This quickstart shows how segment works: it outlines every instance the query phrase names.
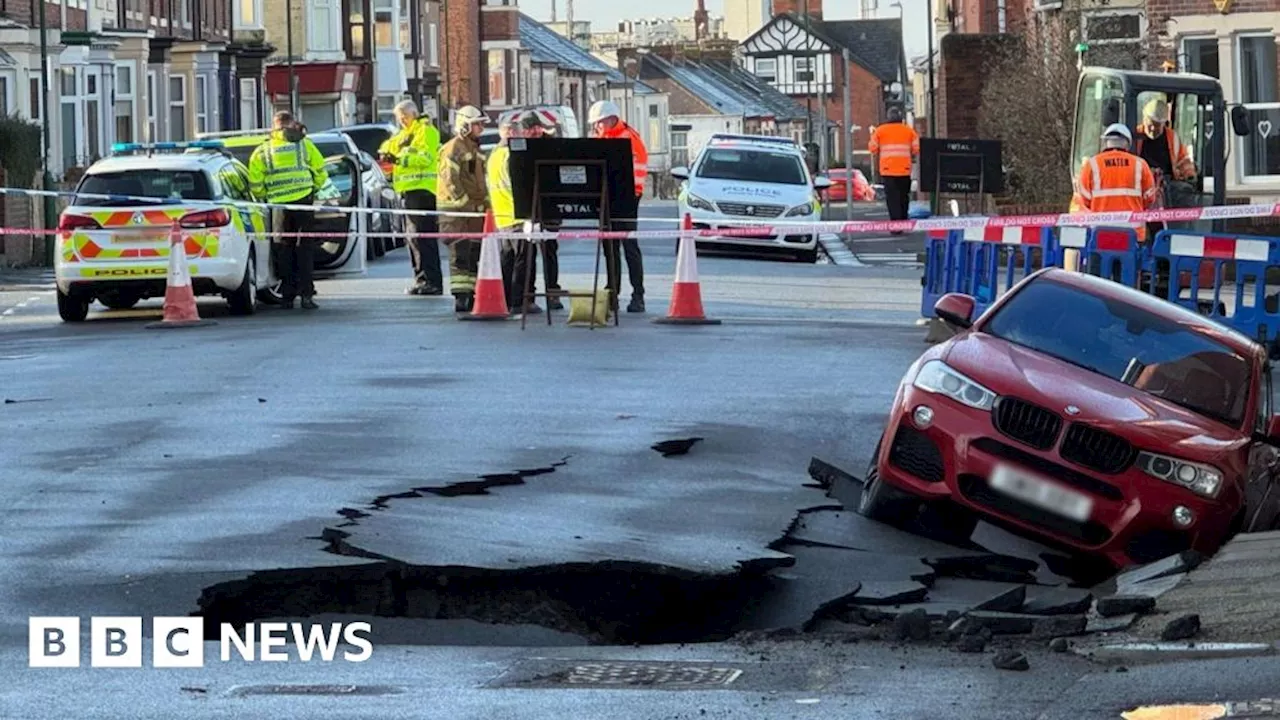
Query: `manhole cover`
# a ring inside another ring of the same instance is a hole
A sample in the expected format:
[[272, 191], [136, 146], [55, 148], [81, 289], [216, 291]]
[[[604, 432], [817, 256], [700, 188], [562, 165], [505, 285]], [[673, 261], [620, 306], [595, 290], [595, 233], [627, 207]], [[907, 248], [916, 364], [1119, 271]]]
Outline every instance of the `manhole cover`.
[[629, 663], [600, 662], [575, 665], [567, 670], [537, 679], [544, 682], [575, 686], [617, 687], [622, 686], [700, 687], [728, 685], [738, 679], [743, 670], [734, 668], [682, 663]]
[[402, 692], [401, 688], [386, 686], [352, 685], [260, 685], [235, 687], [228, 691], [228, 695], [239, 696], [266, 695], [300, 695], [323, 696], [363, 696], [397, 694]]

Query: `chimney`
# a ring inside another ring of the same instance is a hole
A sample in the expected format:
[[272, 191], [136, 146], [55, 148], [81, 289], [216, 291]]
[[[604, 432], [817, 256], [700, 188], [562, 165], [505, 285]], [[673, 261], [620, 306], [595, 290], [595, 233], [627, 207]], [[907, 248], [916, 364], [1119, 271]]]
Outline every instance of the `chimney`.
[[708, 14], [705, 5], [705, 0], [698, 0], [696, 9], [693, 16], [695, 28], [695, 40], [700, 41], [705, 40], [708, 36]]
[[777, 15], [787, 13], [802, 15], [807, 13], [814, 20], [822, 21], [822, 0], [772, 0], [772, 14]]

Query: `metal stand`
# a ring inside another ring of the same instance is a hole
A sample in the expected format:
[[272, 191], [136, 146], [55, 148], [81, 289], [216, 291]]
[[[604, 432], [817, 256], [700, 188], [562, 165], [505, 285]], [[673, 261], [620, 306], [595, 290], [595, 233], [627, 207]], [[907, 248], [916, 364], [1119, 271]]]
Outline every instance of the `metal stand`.
[[[606, 182], [601, 182], [599, 192], [573, 192], [565, 191], [543, 192], [540, 185], [543, 167], [556, 167], [564, 165], [596, 167], [602, 179], [607, 176], [607, 164], [605, 160], [537, 160], [534, 169], [534, 177], [532, 222], [535, 232], [540, 231], [543, 225], [542, 200], [550, 198], [560, 200], [589, 200], [599, 202], [599, 226], [602, 231], [610, 228], [610, 208]], [[547, 298], [546, 318], [548, 326], [552, 326], [550, 298], [561, 298], [588, 297], [588, 295], [561, 290], [552, 291], [548, 286], [545, 293], [537, 293], [534, 284], [533, 262], [541, 249], [545, 249], [545, 240], [530, 240], [522, 250], [525, 254], [525, 270], [521, 296], [521, 326], [523, 331], [527, 324], [527, 308], [539, 297]], [[597, 237], [595, 264], [591, 297], [590, 329], [595, 330], [598, 298], [600, 264], [605, 240]], [[611, 295], [610, 302], [615, 328], [619, 323], [616, 299]], [[546, 285], [546, 255], [543, 251], [543, 278]]]

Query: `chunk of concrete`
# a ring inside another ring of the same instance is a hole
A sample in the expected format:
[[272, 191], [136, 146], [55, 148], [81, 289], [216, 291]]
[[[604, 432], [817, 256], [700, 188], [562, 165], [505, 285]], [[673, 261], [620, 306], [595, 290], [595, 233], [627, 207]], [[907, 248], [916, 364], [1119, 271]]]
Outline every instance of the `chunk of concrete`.
[[1101, 633], [1116, 632], [1127, 629], [1135, 623], [1139, 615], [1135, 613], [1110, 617], [1106, 617], [1093, 613], [1087, 614], [1086, 633]]
[[923, 609], [917, 609], [899, 616], [894, 620], [892, 628], [893, 636], [896, 640], [902, 641], [909, 640], [919, 642], [928, 640], [931, 635], [931, 621]]
[[939, 557], [926, 557], [924, 562], [935, 570], [938, 575], [945, 577], [1018, 583], [1035, 583], [1034, 572], [1039, 568], [1039, 564], [1032, 560], [991, 553], [972, 553], [961, 555], [954, 555]]
[[1055, 615], [1038, 617], [1035, 622], [1031, 636], [1036, 639], [1059, 638], [1084, 634], [1087, 624], [1087, 617], [1083, 614], [1077, 615]]
[[1118, 585], [1114, 594], [1133, 595], [1139, 595], [1157, 598], [1177, 587], [1186, 577], [1186, 573], [1177, 573], [1156, 578], [1133, 582], [1125, 582]]
[[1007, 651], [996, 654], [992, 661], [993, 666], [998, 669], [1013, 671], [1026, 671], [1030, 669], [1029, 661], [1024, 653], [1016, 651]]
[[1199, 615], [1194, 613], [1180, 616], [1170, 621], [1164, 628], [1161, 635], [1161, 640], [1166, 642], [1173, 641], [1187, 640], [1197, 635], [1202, 627]]
[[1065, 587], [1050, 587], [1033, 585], [1026, 588], [1026, 597], [1020, 612], [1038, 615], [1077, 615], [1086, 613], [1092, 605], [1093, 596], [1088, 590]]
[[970, 634], [978, 629], [985, 629], [998, 635], [1028, 634], [1038, 639], [1076, 635], [1082, 634], [1087, 624], [1086, 615], [1037, 616], [1015, 613], [975, 611], [967, 614], [954, 624], [951, 629], [957, 629], [966, 634]]
[[980, 634], [961, 636], [957, 642], [957, 650], [962, 653], [981, 653], [985, 651], [989, 639]]
[[795, 542], [872, 552], [891, 555], [913, 556], [917, 559], [928, 557], [947, 557], [973, 555], [976, 551], [959, 548], [871, 520], [850, 510], [823, 510], [800, 513], [786, 537]]
[[885, 581], [870, 581], [862, 583], [854, 597], [850, 598], [850, 603], [858, 605], [898, 605], [919, 603], [925, 601], [929, 590], [921, 583], [909, 580], [903, 581]]
[[1143, 595], [1115, 595], [1108, 597], [1097, 598], [1096, 610], [1102, 617], [1112, 617], [1130, 614], [1145, 614], [1154, 610], [1156, 602], [1154, 597]]
[[1198, 567], [1204, 561], [1204, 556], [1193, 550], [1189, 550], [1119, 573], [1114, 579], [1115, 587], [1119, 587], [1156, 579], [1171, 575], [1184, 574]]
[[1024, 586], [1000, 582], [942, 577], [937, 579], [928, 591], [928, 602], [965, 605], [965, 610], [983, 610], [1005, 612], [1018, 612], [1025, 599], [1026, 591]]

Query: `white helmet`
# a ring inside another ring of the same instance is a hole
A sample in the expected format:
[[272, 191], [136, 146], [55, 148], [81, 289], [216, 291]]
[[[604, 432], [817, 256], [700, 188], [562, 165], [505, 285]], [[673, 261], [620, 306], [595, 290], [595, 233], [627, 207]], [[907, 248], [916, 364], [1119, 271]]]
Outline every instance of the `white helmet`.
[[598, 122], [611, 117], [616, 118], [620, 118], [620, 111], [618, 107], [614, 102], [606, 100], [602, 100], [594, 103], [589, 110], [588, 117], [588, 124], [593, 125]]
[[469, 126], [475, 123], [487, 124], [490, 120], [482, 111], [475, 107], [468, 105], [457, 110], [454, 119], [454, 133], [460, 135], [466, 133]]
[[1121, 137], [1129, 143], [1132, 143], [1132, 133], [1126, 125], [1121, 123], [1115, 123], [1108, 126], [1102, 135], [1103, 139], [1114, 137]]

